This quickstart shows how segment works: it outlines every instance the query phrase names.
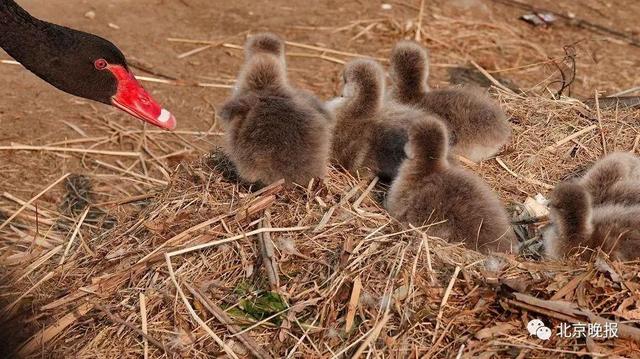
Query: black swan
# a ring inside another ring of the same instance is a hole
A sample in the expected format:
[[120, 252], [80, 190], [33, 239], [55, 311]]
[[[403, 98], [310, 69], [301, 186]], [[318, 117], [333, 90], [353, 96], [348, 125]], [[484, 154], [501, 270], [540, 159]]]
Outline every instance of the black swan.
[[170, 130], [175, 128], [176, 122], [175, 117], [168, 111], [164, 109], [144, 90], [128, 67], [124, 56], [118, 48], [109, 41], [95, 35], [71, 29], [34, 18], [13, 0], [0, 0], [0, 47], [26, 68], [47, 82], [59, 89], [70, 94], [100, 102], [117, 107], [135, 117], [159, 127]]

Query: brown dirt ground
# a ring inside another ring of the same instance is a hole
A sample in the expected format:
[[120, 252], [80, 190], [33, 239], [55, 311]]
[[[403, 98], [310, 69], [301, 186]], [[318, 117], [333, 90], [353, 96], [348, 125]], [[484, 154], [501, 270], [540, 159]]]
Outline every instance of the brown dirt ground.
[[[232, 79], [241, 62], [240, 51], [222, 48], [210, 49], [184, 59], [177, 59], [176, 55], [201, 45], [169, 43], [167, 37], [214, 40], [227, 39], [230, 43], [242, 44], [243, 38], [236, 35], [244, 31], [270, 30], [279, 33], [289, 40], [385, 58], [396, 39], [412, 33], [391, 33], [378, 26], [359, 38], [351, 41], [367, 24], [355, 26], [339, 32], [334, 29], [349, 25], [351, 21], [366, 19], [392, 19], [403, 27], [416, 23], [418, 1], [391, 3], [391, 11], [382, 10], [380, 1], [316, 1], [312, 6], [306, 1], [277, 1], [261, 2], [245, 0], [211, 2], [204, 0], [118, 0], [107, 1], [87, 0], [78, 1], [56, 0], [45, 1], [21, 0], [21, 4], [37, 17], [101, 35], [114, 41], [129, 58], [134, 58], [152, 66], [156, 71], [181, 79], [211, 82]], [[474, 29], [464, 24], [469, 22], [484, 23], [507, 30], [492, 34], [493, 47], [485, 49], [464, 46], [464, 39], [445, 42], [446, 38], [427, 33], [426, 45], [430, 48], [433, 66], [431, 84], [446, 85], [448, 66], [463, 65], [471, 58], [489, 70], [518, 67], [543, 60], [540, 53], [553, 57], [563, 56], [563, 46], [578, 42], [578, 71], [573, 90], [579, 96], [590, 96], [597, 90], [612, 93], [637, 85], [635, 71], [640, 63], [640, 48], [631, 46], [618, 39], [593, 33], [561, 22], [548, 29], [535, 28], [517, 19], [523, 11], [487, 0], [431, 1], [426, 1], [424, 24], [428, 28], [431, 23], [449, 19], [451, 34], [456, 34], [456, 26]], [[142, 125], [111, 108], [71, 97], [56, 90], [18, 66], [2, 64], [0, 70], [3, 85], [0, 90], [0, 145], [18, 143], [41, 144], [76, 138], [78, 134], [59, 120], [76, 124], [91, 136], [95, 127], [95, 118], [106, 116], [129, 128], [139, 129]], [[41, 153], [21, 153], [2, 151], [0, 189], [28, 197], [68, 169], [80, 168], [76, 157], [67, 158]], [[207, 130], [211, 125], [215, 105], [223, 101], [228, 91], [224, 89], [185, 87], [147, 83], [146, 87], [167, 107], [176, 113], [180, 130]], [[634, 15], [640, 12], [640, 4], [633, 1], [615, 1], [592, 0], [582, 2], [542, 0], [534, 2], [537, 6], [575, 14], [579, 17], [632, 34], [640, 34], [640, 28]], [[337, 77], [342, 65], [314, 58], [294, 58], [290, 59], [290, 75], [299, 86], [311, 89], [326, 97], [333, 95], [338, 85]], [[558, 77], [554, 67], [547, 65], [499, 73], [524, 87], [536, 84], [551, 75], [547, 83]], [[517, 42], [528, 43], [539, 49], [536, 59], [509, 47]], [[83, 15], [91, 9], [97, 16], [92, 20]], [[110, 28], [109, 23], [118, 25], [119, 29]], [[9, 58], [2, 52], [0, 58]]]
[[[420, 1], [389, 2], [393, 9], [383, 11], [381, 4], [388, 1], [329, 0], [312, 2], [297, 0], [254, 1], [250, 0], [219, 1], [193, 0], [51, 0], [47, 1], [19, 0], [20, 4], [39, 18], [97, 34], [112, 40], [131, 59], [136, 59], [152, 67], [155, 71], [183, 80], [222, 83], [232, 80], [242, 61], [242, 53], [234, 49], [217, 47], [180, 60], [175, 56], [202, 45], [175, 43], [166, 40], [171, 37], [243, 43], [243, 32], [273, 31], [291, 41], [384, 58], [398, 39], [413, 36]], [[577, 76], [571, 90], [576, 97], [591, 97], [597, 90], [610, 94], [639, 85], [635, 70], [640, 66], [640, 49], [614, 37], [597, 34], [561, 21], [549, 28], [535, 28], [519, 20], [522, 10], [488, 0], [427, 0], [423, 22], [426, 32], [424, 42], [430, 50], [433, 67], [430, 81], [433, 86], [447, 85], [447, 69], [473, 60], [488, 70], [509, 78], [522, 87], [537, 93], [545, 93], [545, 85], [559, 78], [556, 68], [550, 64], [521, 68], [526, 65], [564, 56], [563, 46], [574, 44], [577, 51]], [[86, 132], [88, 137], [104, 135], [104, 124], [107, 119], [132, 130], [142, 129], [141, 124], [112, 108], [69, 96], [56, 90], [19, 66], [0, 64], [0, 146], [16, 143], [41, 145], [80, 138], [79, 133], [61, 121], [73, 124]], [[27, 200], [67, 171], [88, 172], [96, 169], [82, 162], [80, 157], [38, 152], [0, 151], [0, 194], [7, 192]], [[179, 130], [207, 131], [213, 125], [215, 106], [223, 101], [229, 90], [224, 89], [144, 83], [154, 97], [176, 114]], [[538, 0], [536, 6], [555, 10], [638, 36], [640, 29], [636, 14], [640, 13], [640, 3], [630, 0], [606, 1], [602, 0], [570, 1]], [[316, 58], [295, 56], [288, 59], [290, 76], [297, 85], [315, 91], [325, 99], [336, 93], [341, 64]], [[187, 139], [203, 153], [220, 140], [216, 136]], [[128, 150], [117, 140], [101, 146], [101, 149]], [[369, 21], [353, 25], [353, 21], [379, 19], [379, 24], [366, 31]], [[56, 204], [60, 200], [46, 195], [42, 201]], [[97, 16], [92, 20], [83, 15], [91, 9]], [[310, 54], [315, 52], [289, 48], [293, 52]], [[0, 51], [0, 59], [8, 59], [7, 55]], [[147, 75], [143, 71], [135, 70], [138, 75]]]

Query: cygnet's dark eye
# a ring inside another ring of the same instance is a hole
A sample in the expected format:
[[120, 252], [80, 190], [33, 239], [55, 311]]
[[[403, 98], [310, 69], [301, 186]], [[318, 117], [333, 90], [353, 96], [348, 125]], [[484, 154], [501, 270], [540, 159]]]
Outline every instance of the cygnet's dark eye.
[[103, 59], [99, 59], [94, 62], [95, 69], [101, 70], [105, 69], [108, 65], [107, 61]]

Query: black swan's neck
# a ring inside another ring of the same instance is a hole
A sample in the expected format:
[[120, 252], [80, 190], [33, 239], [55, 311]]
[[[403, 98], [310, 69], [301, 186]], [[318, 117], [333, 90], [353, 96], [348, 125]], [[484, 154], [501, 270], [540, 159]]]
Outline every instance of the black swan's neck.
[[23, 66], [42, 78], [46, 79], [48, 65], [53, 65], [60, 61], [73, 43], [72, 39], [69, 34], [73, 30], [37, 19], [22, 8], [13, 0], [0, 0], [0, 47]]
[[29, 57], [29, 49], [32, 49], [34, 41], [43, 40], [48, 37], [46, 31], [49, 24], [35, 18], [18, 5], [14, 0], [0, 0], [0, 46], [10, 55], [21, 63]]
[[[15, 2], [16, 1], [10, 0], [2, 0], [0, 3], [0, 26], [3, 26], [3, 30], [5, 26], [14, 26], [20, 24], [28, 25], [34, 23], [35, 19]], [[3, 31], [0, 36], [4, 35], [6, 32]]]

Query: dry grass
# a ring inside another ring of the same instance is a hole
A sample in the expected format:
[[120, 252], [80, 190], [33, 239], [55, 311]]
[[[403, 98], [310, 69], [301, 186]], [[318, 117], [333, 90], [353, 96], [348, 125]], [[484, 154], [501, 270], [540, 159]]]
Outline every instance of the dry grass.
[[[242, 357], [256, 352], [258, 356], [325, 357], [360, 354], [454, 357], [459, 354], [548, 356], [552, 347], [571, 352], [630, 354], [638, 350], [638, 328], [630, 321], [626, 338], [585, 346], [584, 340], [553, 338], [549, 344], [530, 337], [524, 328], [529, 317], [547, 318], [555, 326], [561, 321], [593, 321], [567, 307], [559, 310], [547, 302], [531, 304], [531, 298], [563, 300], [603, 318], [622, 321], [638, 320], [638, 263], [610, 263], [609, 267], [587, 263], [546, 263], [508, 257], [490, 260], [502, 264], [487, 270], [483, 255], [429, 236], [429, 228], [406, 229], [391, 220], [379, 204], [380, 190], [367, 178], [357, 179], [333, 169], [324, 183], [312, 183], [306, 188], [284, 189], [279, 183], [256, 192], [223, 178], [224, 164], [211, 154], [189, 162], [183, 162], [170, 174], [167, 187], [141, 179], [147, 194], [99, 204], [100, 193], [87, 187], [84, 176], [69, 185], [61, 209], [36, 207], [22, 203], [1, 210], [12, 219], [2, 230], [5, 294], [3, 312], [10, 323], [25, 322], [14, 332], [23, 342], [19, 353], [39, 355], [43, 347], [52, 356], [94, 357], [122, 353], [126, 356], [142, 356], [146, 346], [150, 357], [185, 355], [203, 357], [217, 352]], [[537, 181], [551, 185], [583, 168], [603, 153], [599, 127], [571, 136], [597, 123], [596, 113], [579, 102], [499, 95], [514, 122], [515, 139], [499, 158], [511, 173], [492, 159], [473, 167], [509, 202], [521, 202], [524, 196], [548, 191]], [[637, 136], [632, 126], [636, 110], [601, 110], [602, 129], [610, 150], [632, 150]], [[264, 264], [267, 260], [279, 273], [279, 286], [274, 287]], [[258, 238], [273, 243], [271, 256], [261, 254]], [[107, 211], [117, 226], [105, 227]], [[140, 298], [145, 299], [143, 330]], [[81, 200], [72, 200], [75, 192], [82, 193]], [[91, 212], [92, 221], [82, 220]]]
[[[37, 146], [14, 145], [0, 151], [37, 150], [54, 159], [79, 156], [87, 177], [61, 177], [30, 200], [5, 192], [0, 207], [1, 312], [7, 335], [0, 343], [6, 349], [32, 357], [208, 357], [212, 356], [305, 357], [379, 356], [390, 357], [544, 357], [580, 354], [634, 356], [640, 351], [640, 294], [639, 263], [609, 263], [603, 253], [598, 263], [554, 263], [504, 256], [487, 259], [480, 254], [429, 235], [429, 227], [407, 229], [392, 221], [378, 203], [382, 193], [370, 177], [354, 178], [333, 168], [324, 182], [287, 190], [278, 184], [256, 191], [226, 179], [215, 156], [206, 155], [218, 132], [163, 133], [149, 130], [131, 131], [105, 118], [91, 120], [101, 127], [102, 135]], [[521, 96], [505, 89], [494, 93], [513, 120], [514, 140], [497, 158], [469, 167], [488, 181], [510, 207], [538, 193], [546, 193], [559, 181], [577, 174], [608, 150], [638, 151], [638, 110], [611, 108], [596, 109], [570, 98], [551, 100], [544, 81]], [[550, 63], [544, 51], [505, 26], [435, 17], [434, 21], [402, 24], [391, 18], [355, 23], [334, 31], [352, 31], [355, 39], [369, 35], [387, 43], [404, 36], [419, 37], [460, 57], [457, 63], [485, 56], [494, 62], [477, 64], [481, 68], [530, 71]], [[530, 318], [543, 318], [547, 323], [620, 321], [620, 339], [599, 342], [554, 337], [546, 343], [527, 335], [526, 324]], [[352, 57], [353, 53], [292, 42], [298, 57], [312, 57], [338, 64]], [[524, 231], [535, 245], [539, 223], [533, 223]], [[513, 57], [531, 59], [530, 63], [513, 62]], [[435, 59], [435, 67], [452, 67]], [[206, 44], [234, 49], [232, 44]], [[499, 49], [505, 56], [488, 56]]]

